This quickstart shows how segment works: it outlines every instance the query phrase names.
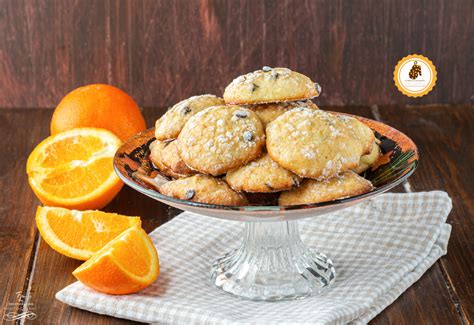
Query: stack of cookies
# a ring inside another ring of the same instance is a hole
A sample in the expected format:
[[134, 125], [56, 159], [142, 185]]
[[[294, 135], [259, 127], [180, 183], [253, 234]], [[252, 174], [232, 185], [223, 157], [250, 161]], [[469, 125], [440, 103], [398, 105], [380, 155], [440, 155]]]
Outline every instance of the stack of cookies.
[[151, 145], [151, 160], [160, 172], [171, 179], [158, 189], [162, 194], [185, 200], [220, 205], [248, 205], [247, 195], [251, 197], [258, 193], [262, 196], [278, 193], [278, 204], [285, 205], [316, 203], [362, 194], [372, 189], [372, 183], [357, 174], [363, 172], [379, 159], [380, 149], [371, 129], [357, 119], [344, 115], [338, 115], [321, 110], [310, 100], [320, 94], [320, 88], [306, 76], [288, 69], [265, 67], [260, 70], [238, 77], [226, 87], [223, 99], [212, 95], [195, 96], [177, 103], [156, 122], [155, 134], [156, 140]]

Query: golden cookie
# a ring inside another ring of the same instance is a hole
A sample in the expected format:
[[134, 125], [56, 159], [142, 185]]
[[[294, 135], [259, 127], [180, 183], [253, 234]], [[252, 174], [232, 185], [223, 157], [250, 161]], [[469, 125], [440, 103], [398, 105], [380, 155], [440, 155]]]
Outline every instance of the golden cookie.
[[202, 111], [191, 117], [182, 130], [178, 138], [178, 146], [179, 154], [183, 160], [189, 167], [202, 173], [217, 176], [244, 165], [261, 155], [265, 142], [264, 128], [258, 116], [250, 110], [234, 105], [229, 106], [214, 106]]
[[352, 135], [354, 137], [360, 141], [363, 147], [363, 154], [367, 154], [371, 152], [373, 144], [375, 140], [375, 136], [373, 131], [365, 124], [353, 117], [345, 115], [337, 115], [338, 119], [347, 127], [349, 131]]
[[239, 206], [248, 204], [247, 200], [243, 194], [238, 193], [231, 189], [225, 181], [206, 175], [196, 175], [189, 177], [168, 182], [159, 187], [159, 192], [165, 195], [184, 200], [188, 200], [196, 202], [211, 204]]
[[224, 104], [224, 100], [213, 95], [201, 95], [199, 96], [194, 96], [179, 102], [171, 108], [159, 119], [155, 122], [155, 136], [157, 140], [168, 140], [177, 138], [181, 130], [190, 117], [208, 107], [218, 105]]
[[305, 180], [300, 187], [290, 191], [282, 192], [279, 198], [279, 205], [290, 205], [307, 204], [325, 202], [358, 195], [368, 192], [373, 189], [372, 184], [367, 180], [351, 171], [347, 171], [340, 175], [326, 180], [319, 181], [311, 179]]
[[267, 104], [249, 105], [247, 107], [256, 113], [262, 122], [265, 127], [268, 124], [284, 113], [296, 107], [306, 107], [314, 109], [318, 109], [318, 106], [310, 100], [305, 100], [307, 101], [286, 102]]
[[197, 172], [189, 168], [180, 157], [178, 152], [176, 140], [166, 141], [161, 141], [155, 140], [151, 149], [151, 155], [152, 161], [159, 161], [159, 163], [163, 165], [174, 173], [181, 175], [187, 176], [197, 174]]
[[357, 166], [363, 153], [363, 145], [342, 124], [336, 116], [325, 111], [306, 108], [295, 108], [285, 113], [266, 126], [267, 141], [266, 143], [268, 152], [271, 158], [283, 167], [302, 177], [315, 178], [329, 178]]
[[227, 173], [226, 178], [227, 183], [236, 191], [256, 192], [265, 193], [286, 190], [299, 185], [300, 179], [298, 176], [280, 166], [269, 157], [267, 153], [246, 165]]
[[278, 68], [262, 67], [264, 68], [238, 77], [231, 82], [226, 88], [223, 96], [226, 103], [235, 104], [253, 104], [303, 100], [312, 98], [318, 96], [320, 91], [319, 86], [316, 86], [313, 81], [304, 75], [286, 68]]
[[156, 140], [151, 143], [149, 147], [150, 151], [150, 159], [156, 168], [163, 174], [174, 179], [181, 178], [189, 176], [180, 174], [174, 172], [166, 166], [163, 162], [163, 151], [167, 143], [167, 142]]
[[381, 155], [381, 150], [379, 146], [376, 141], [374, 141], [372, 147], [371, 153], [361, 156], [359, 164], [353, 171], [359, 174], [363, 172], [376, 163]]

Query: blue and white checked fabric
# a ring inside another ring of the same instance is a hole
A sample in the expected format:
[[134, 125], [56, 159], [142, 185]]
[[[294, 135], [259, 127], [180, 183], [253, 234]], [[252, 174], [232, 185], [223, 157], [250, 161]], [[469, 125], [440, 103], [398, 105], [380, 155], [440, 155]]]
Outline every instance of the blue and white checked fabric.
[[161, 276], [152, 286], [136, 294], [123, 296], [114, 296], [98, 293], [77, 282], [70, 285], [56, 294], [56, 298], [69, 305], [94, 312], [142, 322], [166, 324], [321, 324], [366, 323], [388, 306], [423, 274], [438, 258], [446, 253], [451, 227], [445, 222], [452, 207], [451, 200], [445, 192], [434, 191], [420, 193], [398, 194], [389, 193], [372, 200], [330, 215], [301, 220], [299, 226], [302, 238], [305, 243], [328, 255], [334, 261], [337, 277], [333, 285], [323, 294], [301, 300], [276, 302], [254, 302], [237, 299], [211, 286], [209, 279], [209, 268], [212, 261], [232, 247], [237, 247], [240, 241], [241, 223], [183, 213], [152, 232], [150, 236], [158, 249], [161, 267]]

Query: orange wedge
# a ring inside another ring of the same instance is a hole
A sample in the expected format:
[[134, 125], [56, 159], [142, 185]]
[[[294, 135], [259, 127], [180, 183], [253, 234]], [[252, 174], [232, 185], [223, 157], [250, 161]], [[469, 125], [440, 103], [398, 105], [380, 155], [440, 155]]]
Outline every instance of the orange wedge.
[[129, 294], [137, 292], [151, 285], [157, 278], [160, 272], [158, 256], [157, 252], [151, 240], [143, 230], [137, 226], [127, 230], [111, 241], [105, 246], [95, 255], [73, 271], [73, 275], [81, 282], [87, 286], [100, 292], [117, 295], [122, 294]]
[[129, 217], [113, 213], [107, 213], [99, 211], [81, 211], [50, 207], [38, 207], [36, 214], [36, 223], [42, 237], [53, 249], [60, 253], [69, 257], [81, 260], [87, 260], [100, 250], [108, 243], [127, 229], [134, 226], [140, 226], [141, 222], [139, 217]]
[[30, 155], [27, 162], [27, 172], [30, 185], [34, 192], [43, 204], [81, 210], [102, 208], [110, 202], [122, 188], [123, 184], [115, 173], [113, 167], [113, 157], [121, 143], [120, 139], [111, 132], [104, 129], [90, 128], [78, 128], [49, 137], [36, 146]]

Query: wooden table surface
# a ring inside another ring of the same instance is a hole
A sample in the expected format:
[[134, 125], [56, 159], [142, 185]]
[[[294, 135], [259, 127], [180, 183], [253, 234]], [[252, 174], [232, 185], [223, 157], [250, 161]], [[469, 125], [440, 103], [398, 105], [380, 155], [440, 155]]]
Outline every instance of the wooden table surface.
[[[473, 221], [474, 197], [473, 165], [474, 161], [474, 105], [461, 105], [456, 106], [354, 107], [325, 108], [360, 115], [383, 121], [402, 131], [412, 138], [420, 149], [420, 166], [408, 183], [395, 189], [400, 192], [440, 190], [447, 191], [453, 200], [453, 209], [447, 221], [453, 226], [447, 255], [443, 257], [391, 305], [373, 320], [373, 324], [468, 324], [474, 317]], [[71, 273], [81, 262], [62, 256], [51, 249], [40, 237], [34, 221], [35, 211], [39, 203], [28, 185], [25, 170], [27, 156], [38, 142], [49, 135], [49, 122], [53, 111], [46, 109], [0, 109], [0, 137], [3, 143], [0, 159], [0, 269], [2, 273], [0, 280], [0, 294], [2, 298], [2, 315], [13, 308], [20, 312], [27, 306], [38, 316], [29, 322], [63, 324], [123, 324], [131, 322], [95, 314], [67, 306], [54, 298], [55, 293], [75, 280]], [[131, 215], [142, 215], [144, 229], [150, 231], [176, 215], [179, 211], [148, 198], [125, 186], [106, 210]], [[149, 126], [162, 113], [163, 109], [146, 108], [144, 112]]]

